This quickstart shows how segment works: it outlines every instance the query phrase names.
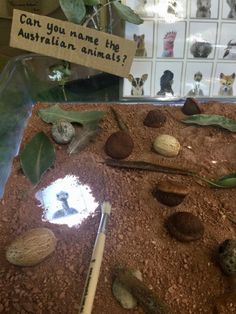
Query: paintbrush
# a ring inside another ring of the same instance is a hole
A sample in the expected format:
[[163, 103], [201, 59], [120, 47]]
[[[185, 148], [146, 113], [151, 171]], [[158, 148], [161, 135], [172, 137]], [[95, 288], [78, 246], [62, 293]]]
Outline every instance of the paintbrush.
[[101, 207], [102, 213], [100, 222], [96, 239], [88, 272], [86, 280], [83, 294], [79, 313], [86, 314], [90, 314], [92, 311], [93, 303], [96, 291], [97, 284], [99, 276], [102, 261], [105, 242], [105, 234], [107, 221], [111, 211], [111, 204], [108, 202], [103, 202]]

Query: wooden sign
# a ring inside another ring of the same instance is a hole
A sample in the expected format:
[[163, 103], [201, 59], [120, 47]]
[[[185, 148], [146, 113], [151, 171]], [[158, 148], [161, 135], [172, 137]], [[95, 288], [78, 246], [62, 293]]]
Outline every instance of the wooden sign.
[[134, 41], [125, 39], [89, 28], [78, 25], [68, 22], [34, 14], [19, 10], [14, 10], [11, 33], [10, 46], [53, 57], [113, 74], [123, 77], [127, 77], [129, 73], [136, 50], [136, 45]]

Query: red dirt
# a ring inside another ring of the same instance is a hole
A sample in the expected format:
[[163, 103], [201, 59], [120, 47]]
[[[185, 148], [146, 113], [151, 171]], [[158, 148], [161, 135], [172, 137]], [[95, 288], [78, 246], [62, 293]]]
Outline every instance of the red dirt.
[[[234, 189], [221, 190], [199, 185], [195, 180], [189, 177], [152, 172], [114, 169], [107, 167], [102, 163], [107, 156], [104, 151], [104, 144], [109, 135], [119, 129], [107, 105], [65, 105], [65, 109], [84, 110], [106, 110], [107, 114], [101, 124], [103, 130], [92, 144], [81, 152], [68, 156], [65, 146], [56, 145], [56, 160], [54, 166], [44, 174], [37, 189], [45, 187], [57, 179], [69, 174], [79, 176], [81, 182], [89, 185], [97, 201], [109, 200], [112, 205], [112, 212], [109, 221], [103, 261], [93, 308], [93, 314], [118, 314], [127, 313], [114, 298], [111, 291], [113, 269], [118, 263], [142, 271], [144, 283], [157, 295], [169, 305], [174, 314], [201, 313], [213, 313], [214, 304], [217, 297], [229, 291], [229, 280], [221, 271], [215, 258], [218, 245], [226, 239], [235, 237], [236, 225], [227, 217], [235, 215], [236, 194]], [[100, 219], [99, 209], [79, 226], [70, 228], [65, 225], [57, 225], [42, 221], [42, 212], [31, 184], [21, 171], [18, 156], [14, 161], [11, 177], [7, 184], [4, 197], [0, 203], [0, 244], [0, 313], [69, 314], [78, 313], [80, 301]], [[202, 177], [213, 178], [236, 171], [236, 135], [225, 130], [213, 127], [188, 126], [179, 122], [184, 116], [179, 107], [158, 106], [167, 117], [167, 122], [159, 129], [144, 127], [143, 121], [152, 105], [115, 105], [116, 110], [120, 113], [130, 129], [134, 142], [134, 151], [127, 160], [142, 160], [196, 170]], [[20, 267], [9, 264], [5, 258], [5, 248], [19, 234], [33, 227], [49, 227], [59, 240], [54, 253], [41, 263], [33, 267]], [[198, 216], [206, 227], [203, 239], [188, 243], [179, 242], [170, 236], [165, 227], [165, 220], [172, 213], [178, 211], [188, 211]], [[161, 204], [151, 195], [156, 183], [167, 178], [191, 186], [191, 191], [180, 205], [171, 208]], [[151, 146], [156, 136], [163, 133], [175, 136], [181, 144], [180, 154], [173, 158], [163, 157], [152, 151]], [[36, 133], [41, 130], [50, 135], [50, 126], [42, 121], [37, 115], [38, 109], [48, 105], [43, 104], [35, 106], [24, 135], [22, 146]], [[236, 105], [210, 103], [201, 106], [204, 112], [210, 114], [220, 114], [236, 119]], [[214, 312], [219, 314], [236, 313], [235, 295], [218, 302]], [[137, 314], [143, 313], [142, 307], [138, 307], [128, 313]]]

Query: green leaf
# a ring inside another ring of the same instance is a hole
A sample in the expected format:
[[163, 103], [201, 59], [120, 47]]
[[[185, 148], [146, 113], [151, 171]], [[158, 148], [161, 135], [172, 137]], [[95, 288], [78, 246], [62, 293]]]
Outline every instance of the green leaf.
[[39, 110], [39, 115], [44, 122], [49, 123], [54, 123], [59, 120], [65, 120], [69, 122], [75, 122], [79, 123], [83, 125], [95, 122], [103, 118], [106, 112], [102, 111], [79, 111], [65, 110], [61, 109], [58, 105], [56, 105], [47, 109], [43, 109]]
[[55, 153], [53, 145], [49, 139], [43, 132], [39, 132], [27, 143], [20, 155], [20, 159], [22, 168], [25, 175], [34, 185], [38, 183], [42, 175], [53, 163], [55, 159]]
[[228, 130], [232, 132], [236, 132], [236, 120], [233, 120], [220, 115], [215, 115], [199, 114], [195, 114], [197, 115], [193, 115], [182, 120], [183, 123], [190, 124], [195, 124], [204, 126], [208, 126], [212, 125], [220, 127]]
[[65, 15], [68, 20], [69, 21], [73, 23], [80, 24], [83, 20], [86, 14], [86, 8], [83, 0], [59, 0], [59, 1], [61, 8]]
[[139, 16], [139, 15], [134, 12], [131, 8], [121, 3], [117, 0], [110, 3], [112, 3], [112, 4], [115, 8], [117, 12], [121, 19], [122, 19], [133, 24], [142, 24], [143, 22], [143, 21]]
[[230, 173], [230, 174], [220, 177], [212, 181], [209, 181], [209, 185], [212, 187], [225, 188], [232, 188], [236, 187], [236, 173]]
[[92, 6], [97, 5], [101, 2], [98, 0], [83, 0], [85, 5]]

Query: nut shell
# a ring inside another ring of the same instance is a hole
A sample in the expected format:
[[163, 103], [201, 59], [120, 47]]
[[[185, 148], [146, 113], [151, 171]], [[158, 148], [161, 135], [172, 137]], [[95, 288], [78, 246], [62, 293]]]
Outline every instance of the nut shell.
[[163, 112], [159, 109], [153, 109], [155, 110], [150, 110], [147, 115], [143, 122], [145, 126], [151, 127], [154, 128], [159, 128], [164, 125], [166, 121], [166, 117]]
[[195, 98], [188, 97], [190, 98], [187, 98], [182, 108], [182, 112], [186, 115], [190, 115], [199, 114], [201, 113], [201, 109], [199, 107], [197, 100], [193, 99]]
[[165, 205], [170, 206], [176, 206], [183, 202], [185, 196], [189, 193], [190, 189], [184, 185], [177, 182], [169, 181], [162, 181], [157, 184], [157, 185], [154, 191], [153, 192], [154, 197], [160, 202]]
[[236, 240], [232, 239], [228, 239], [221, 243], [218, 250], [218, 257], [220, 266], [222, 270], [226, 275], [235, 276], [236, 274]]
[[46, 228], [34, 228], [24, 233], [19, 236], [7, 247], [6, 252], [6, 259], [11, 263], [15, 265], [22, 266], [32, 266], [38, 264], [48, 256], [55, 250], [56, 246], [57, 240], [54, 234], [50, 229]]
[[153, 147], [156, 152], [164, 156], [169, 157], [174, 157], [178, 155], [181, 147], [179, 141], [174, 137], [170, 135], [164, 134], [157, 136], [153, 144]]
[[134, 145], [133, 141], [131, 137], [127, 132], [122, 131], [118, 131], [114, 133], [107, 139], [107, 140], [105, 144], [105, 150], [106, 154], [115, 159], [122, 159], [126, 158], [132, 153]]
[[204, 231], [204, 226], [198, 217], [192, 214], [193, 213], [183, 212], [176, 212], [168, 217], [166, 224], [168, 230], [170, 234], [178, 240], [182, 242], [187, 242], [194, 241], [199, 239], [203, 237]]

